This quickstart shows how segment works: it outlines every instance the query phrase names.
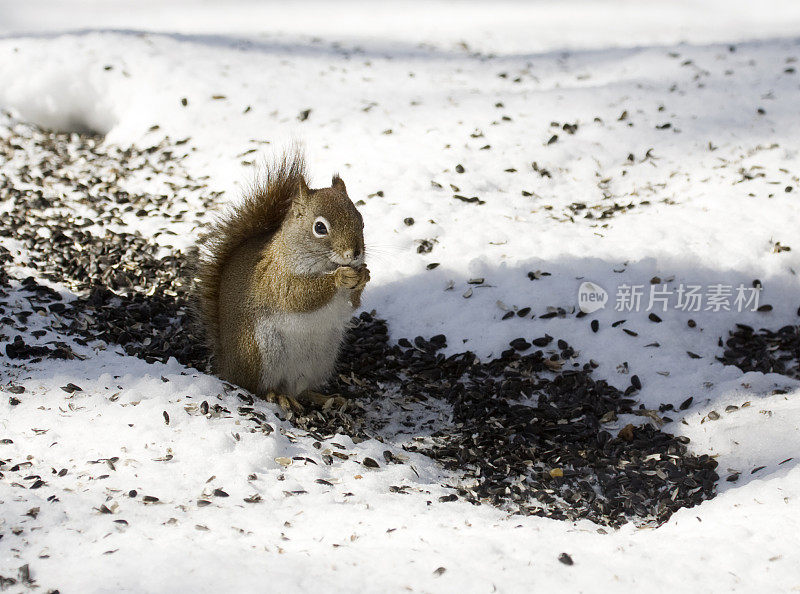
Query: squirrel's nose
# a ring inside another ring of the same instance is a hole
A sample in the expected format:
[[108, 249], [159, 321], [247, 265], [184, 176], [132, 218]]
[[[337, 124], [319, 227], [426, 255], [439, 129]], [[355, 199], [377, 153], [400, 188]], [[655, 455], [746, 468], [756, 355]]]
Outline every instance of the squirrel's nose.
[[352, 262], [356, 260], [361, 256], [362, 252], [360, 248], [356, 248], [354, 249], [348, 249], [341, 252], [341, 255], [344, 260], [348, 262]]

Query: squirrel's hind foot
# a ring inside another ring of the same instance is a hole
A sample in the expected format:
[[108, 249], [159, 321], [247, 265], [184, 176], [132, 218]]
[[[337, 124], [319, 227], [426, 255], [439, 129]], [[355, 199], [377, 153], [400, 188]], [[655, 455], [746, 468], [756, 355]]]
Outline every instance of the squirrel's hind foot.
[[297, 414], [302, 414], [304, 411], [304, 407], [294, 397], [276, 393], [274, 392], [268, 392], [262, 397], [269, 402], [277, 404], [285, 411]]
[[347, 400], [341, 396], [336, 394], [330, 396], [311, 390], [307, 390], [297, 397], [304, 401], [323, 410], [328, 410], [335, 407], [340, 408], [347, 404]]
[[329, 410], [332, 408], [341, 408], [347, 405], [347, 400], [338, 394], [328, 395], [306, 389], [295, 398], [291, 396], [274, 392], [269, 392], [263, 395], [265, 400], [279, 405], [284, 411], [296, 414], [301, 414], [305, 412], [304, 404], [324, 410]]

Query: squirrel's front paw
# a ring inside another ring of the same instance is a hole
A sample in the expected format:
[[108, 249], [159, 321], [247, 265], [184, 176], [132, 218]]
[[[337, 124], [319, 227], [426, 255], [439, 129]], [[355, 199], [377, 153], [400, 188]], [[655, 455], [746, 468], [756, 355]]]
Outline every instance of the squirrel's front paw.
[[363, 274], [365, 267], [359, 270], [349, 266], [339, 266], [334, 273], [334, 281], [337, 287], [351, 289], [357, 287], [362, 280]]
[[364, 287], [370, 279], [370, 273], [366, 265], [365, 265], [358, 269], [359, 275], [359, 281], [354, 288], [357, 289], [363, 289]]

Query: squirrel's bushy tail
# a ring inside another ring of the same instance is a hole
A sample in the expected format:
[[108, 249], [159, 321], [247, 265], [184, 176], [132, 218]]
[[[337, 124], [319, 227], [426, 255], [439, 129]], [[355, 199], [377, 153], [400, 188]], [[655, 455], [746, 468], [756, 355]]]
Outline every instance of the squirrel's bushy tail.
[[234, 251], [250, 238], [273, 233], [278, 229], [291, 208], [292, 200], [297, 194], [301, 181], [305, 182], [305, 159], [300, 147], [293, 147], [280, 157], [265, 165], [263, 172], [246, 192], [241, 202], [232, 206], [212, 225], [210, 229], [199, 241], [199, 251], [195, 271], [196, 297], [199, 314], [205, 325], [207, 339], [213, 353], [219, 341], [219, 307], [221, 274], [223, 267]]

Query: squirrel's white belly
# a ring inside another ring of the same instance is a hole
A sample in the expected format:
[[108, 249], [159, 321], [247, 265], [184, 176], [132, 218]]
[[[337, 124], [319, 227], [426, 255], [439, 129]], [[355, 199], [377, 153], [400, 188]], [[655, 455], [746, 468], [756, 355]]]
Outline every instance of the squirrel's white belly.
[[306, 390], [319, 388], [328, 380], [333, 372], [342, 340], [353, 310], [348, 291], [340, 290], [328, 304], [314, 311], [303, 313], [279, 313], [265, 314], [256, 324], [255, 333], [261, 356], [261, 371], [260, 388], [265, 391], [277, 391], [290, 395], [296, 395]]

